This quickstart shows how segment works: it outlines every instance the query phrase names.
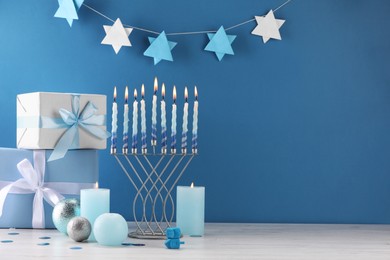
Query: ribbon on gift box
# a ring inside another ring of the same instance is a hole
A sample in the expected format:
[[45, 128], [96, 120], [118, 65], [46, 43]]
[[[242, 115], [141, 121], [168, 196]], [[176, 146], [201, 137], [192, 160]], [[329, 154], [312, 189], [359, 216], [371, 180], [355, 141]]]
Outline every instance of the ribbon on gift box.
[[0, 181], [0, 187], [4, 186], [0, 191], [0, 217], [2, 216], [3, 208], [6, 198], [9, 193], [20, 194], [35, 193], [32, 208], [33, 213], [32, 222], [32, 228], [45, 228], [45, 217], [43, 200], [47, 201], [52, 207], [65, 197], [59, 193], [68, 194], [79, 194], [80, 189], [91, 188], [95, 185], [92, 183], [77, 183], [55, 182], [44, 183], [45, 169], [45, 150], [35, 150], [33, 154], [34, 168], [28, 159], [24, 159], [16, 165], [23, 178], [21, 178], [12, 183]]

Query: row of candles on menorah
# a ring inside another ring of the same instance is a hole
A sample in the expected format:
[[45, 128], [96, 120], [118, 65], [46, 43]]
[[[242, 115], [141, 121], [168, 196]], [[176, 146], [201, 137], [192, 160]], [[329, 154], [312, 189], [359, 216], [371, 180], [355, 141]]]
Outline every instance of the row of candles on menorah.
[[[163, 82], [161, 90], [161, 99], [160, 103], [161, 115], [161, 139], [160, 141], [161, 151], [162, 155], [167, 153], [167, 128], [166, 115], [165, 92], [165, 86]], [[141, 151], [143, 155], [148, 153], [147, 141], [145, 88], [142, 84], [141, 91], [140, 111], [141, 117]], [[151, 144], [154, 154], [157, 144], [157, 119], [158, 81], [156, 77], [154, 80], [154, 92], [152, 100]], [[138, 140], [138, 112], [137, 89], [134, 89], [134, 96], [132, 118], [132, 127], [131, 150], [131, 154], [137, 154]], [[129, 126], [128, 128], [129, 120], [128, 89], [126, 85], [125, 92], [125, 99], [123, 121], [123, 139], [122, 154], [129, 154]], [[184, 94], [185, 102], [183, 108], [183, 116], [181, 142], [181, 150], [182, 154], [187, 154], [188, 115], [188, 92], [187, 87], [185, 87]], [[173, 95], [171, 127], [170, 150], [171, 154], [176, 154], [177, 116], [176, 93], [176, 88], [174, 85], [173, 90]], [[115, 86], [114, 89], [114, 99], [112, 109], [112, 125], [111, 148], [111, 154], [117, 154], [117, 122], [118, 109], [116, 99], [117, 94]], [[195, 101], [194, 99], [192, 130], [192, 153], [197, 155], [197, 141], [198, 119], [198, 95], [196, 85], [194, 89]]]

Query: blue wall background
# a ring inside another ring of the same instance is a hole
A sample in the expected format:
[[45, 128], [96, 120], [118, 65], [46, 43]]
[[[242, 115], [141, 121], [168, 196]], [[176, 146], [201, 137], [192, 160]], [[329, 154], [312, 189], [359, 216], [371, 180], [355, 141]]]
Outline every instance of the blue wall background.
[[[206, 186], [206, 221], [228, 222], [390, 223], [390, 72], [390, 15], [390, 2], [384, 1], [293, 1], [277, 12], [276, 17], [287, 20], [281, 30], [283, 41], [271, 41], [264, 45], [259, 38], [250, 34], [255, 22], [230, 31], [238, 36], [233, 45], [236, 56], [227, 56], [219, 63], [213, 53], [201, 51], [207, 43], [206, 35], [168, 37], [180, 44], [173, 50], [174, 63], [162, 62], [154, 67], [152, 59], [141, 55], [148, 45], [146, 32], [134, 31], [130, 37], [133, 48], [123, 48], [117, 56], [111, 47], [99, 44], [105, 35], [101, 25], [110, 23], [83, 6], [79, 12], [80, 19], [70, 28], [65, 20], [52, 17], [58, 6], [55, 0], [33, 1], [21, 0], [16, 3], [12, 1], [1, 1], [0, 8], [0, 91], [1, 129], [0, 146], [15, 147], [15, 96], [19, 93], [42, 91], [93, 93], [106, 94], [110, 99], [114, 84], [122, 91], [127, 84], [132, 89], [145, 83], [150, 94], [155, 75], [170, 88], [175, 84], [181, 94], [185, 85], [199, 87], [200, 95], [199, 149], [201, 154], [191, 165], [179, 184], [188, 185], [192, 180], [197, 184]], [[120, 17], [124, 23], [167, 32], [189, 30], [217, 29], [221, 24], [226, 27], [265, 13], [283, 2], [267, 0], [225, 1], [152, 1], [108, 1], [86, 0], [87, 3], [112, 18]], [[110, 188], [112, 196], [112, 211], [121, 213], [129, 220], [133, 188], [107, 151], [100, 151], [100, 186]]]

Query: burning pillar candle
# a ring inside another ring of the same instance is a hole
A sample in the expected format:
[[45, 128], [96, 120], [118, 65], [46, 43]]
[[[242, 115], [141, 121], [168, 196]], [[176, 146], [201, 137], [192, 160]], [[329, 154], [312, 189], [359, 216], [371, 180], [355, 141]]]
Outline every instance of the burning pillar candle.
[[197, 154], [197, 139], [198, 121], [198, 95], [196, 86], [195, 85], [194, 91], [195, 97], [193, 115], [193, 120], [192, 139], [192, 152], [193, 154]]
[[187, 141], [188, 123], [188, 91], [186, 86], [185, 88], [185, 101], [184, 106], [183, 113], [182, 136], [182, 141], [181, 145], [182, 153], [185, 154], [187, 153]]
[[154, 93], [152, 101], [152, 137], [151, 144], [152, 146], [156, 146], [157, 144], [157, 97], [158, 85], [157, 76], [154, 80]]
[[140, 102], [141, 106], [141, 136], [142, 150], [142, 154], [146, 154], [147, 152], [147, 145], [146, 122], [146, 116], [145, 99], [144, 100], [145, 95], [144, 84], [142, 84], [141, 90], [141, 94], [142, 98]]
[[177, 115], [176, 96], [176, 88], [174, 85], [173, 92], [173, 98], [172, 111], [171, 130], [171, 153], [174, 154], [176, 153], [176, 121]]
[[162, 154], [166, 154], [167, 143], [166, 126], [166, 106], [164, 98], [165, 98], [165, 85], [163, 82], [162, 87], [162, 92], [161, 111], [161, 150]]
[[177, 186], [177, 199], [176, 226], [180, 227], [182, 234], [186, 235], [195, 236], [203, 236], [204, 232], [205, 198], [205, 187], [194, 187], [192, 182], [191, 187], [185, 186]]
[[111, 154], [115, 154], [116, 153], [117, 143], [117, 116], [118, 112], [116, 98], [117, 93], [116, 88], [115, 86], [114, 89], [113, 99], [112, 112], [112, 127], [111, 146]]
[[134, 93], [133, 112], [133, 116], [132, 121], [133, 119], [132, 130], [133, 130], [132, 137], [132, 153], [135, 154], [137, 153], [137, 143], [138, 125], [138, 108], [137, 95], [137, 91], [135, 88]]
[[124, 113], [123, 132], [123, 146], [122, 150], [123, 154], [127, 154], [128, 152], [128, 126], [129, 118], [128, 113], [129, 115], [128, 97], [128, 88], [126, 85], [125, 92], [125, 98]]

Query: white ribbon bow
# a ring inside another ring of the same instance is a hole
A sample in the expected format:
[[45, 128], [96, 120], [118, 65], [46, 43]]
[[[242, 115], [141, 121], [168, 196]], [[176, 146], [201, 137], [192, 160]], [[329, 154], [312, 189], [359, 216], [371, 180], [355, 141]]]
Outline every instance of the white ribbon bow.
[[1, 218], [5, 199], [10, 192], [15, 193], [28, 193], [32, 192], [35, 193], [33, 204], [32, 228], [45, 228], [45, 219], [43, 198], [52, 206], [54, 206], [61, 200], [65, 198], [55, 190], [50, 188], [44, 183], [45, 167], [45, 150], [35, 150], [33, 155], [34, 167], [26, 158], [17, 164], [18, 169], [23, 178], [19, 179], [0, 190], [0, 216]]

